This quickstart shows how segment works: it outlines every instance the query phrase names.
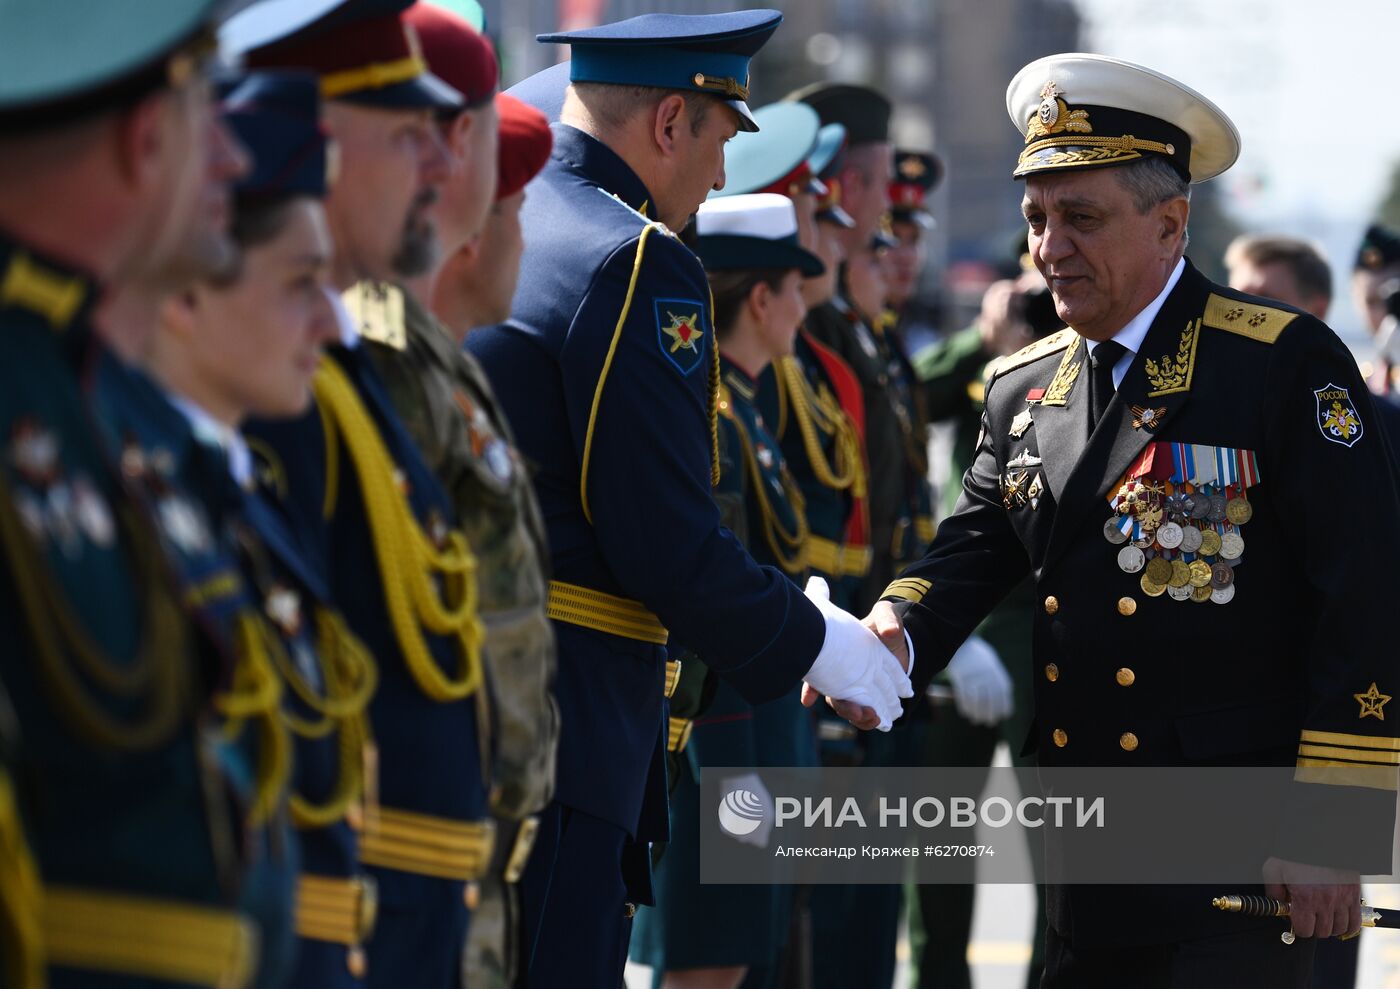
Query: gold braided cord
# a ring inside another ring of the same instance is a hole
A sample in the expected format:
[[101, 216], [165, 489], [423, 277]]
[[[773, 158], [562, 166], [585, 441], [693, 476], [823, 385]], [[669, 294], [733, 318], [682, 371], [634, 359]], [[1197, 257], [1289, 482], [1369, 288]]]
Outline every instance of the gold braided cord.
[[810, 533], [805, 513], [805, 501], [786, 468], [781, 471], [781, 480], [796, 519], [796, 532], [790, 533], [784, 529], [767, 495], [767, 485], [750, 438], [742, 423], [735, 419], [735, 423], [764, 524], [764, 537], [781, 569], [790, 574], [800, 574], [805, 568], [804, 546]]
[[794, 357], [783, 357], [778, 359], [779, 366], [774, 368], [774, 378], [776, 409], [776, 422], [773, 434], [775, 438], [781, 442], [785, 438], [788, 418], [788, 408], [789, 404], [788, 389], [784, 375], [781, 370], [781, 362], [796, 361]]
[[254, 795], [248, 814], [249, 827], [261, 826], [274, 814], [286, 793], [292, 770], [291, 742], [280, 716], [282, 688], [269, 656], [272, 646], [281, 647], [275, 632], [260, 616], [245, 612], [237, 617], [235, 631], [236, 664], [231, 689], [214, 698], [214, 707], [228, 719], [224, 727], [225, 738], [236, 739], [247, 722], [252, 721], [257, 732], [257, 762], [254, 781]]
[[37, 867], [25, 839], [21, 817], [8, 773], [0, 766], [0, 956], [3, 960], [0, 970], [7, 986], [41, 989], [45, 984], [43, 947], [39, 921], [42, 909], [42, 891]]
[[587, 489], [593, 437], [602, 395], [626, 321], [630, 312], [640, 274], [646, 242], [652, 232], [662, 228], [659, 224], [649, 223], [642, 230], [639, 236], [634, 262], [624, 302], [614, 329], [595, 390], [590, 410], [581, 462], [580, 481], [580, 498], [586, 520], [591, 524], [592, 518]]
[[[707, 415], [710, 434], [712, 463], [711, 472], [711, 486], [718, 487], [721, 477], [718, 426], [718, 413], [720, 401], [721, 369], [720, 353], [717, 339], [711, 339], [710, 344], [709, 386]], [[709, 295], [712, 337], [716, 337], [714, 322], [715, 309], [713, 291], [711, 287]]]
[[[838, 491], [851, 490], [853, 497], [864, 498], [866, 493], [866, 479], [860, 443], [849, 416], [832, 395], [815, 393], [795, 358], [781, 358], [777, 371], [790, 396], [789, 405], [798, 424], [806, 455], [816, 478], [822, 486]], [[827, 459], [817, 430], [834, 436], [835, 466]]]
[[[426, 696], [440, 702], [463, 700], [479, 688], [483, 678], [481, 652], [484, 629], [477, 612], [477, 561], [460, 531], [452, 530], [440, 550], [416, 520], [406, 497], [395, 483], [396, 468], [388, 450], [345, 373], [332, 359], [323, 358], [313, 383], [317, 401], [327, 409], [344, 441], [357, 475], [377, 559], [385, 602], [406, 667]], [[459, 660], [456, 676], [445, 674], [433, 656], [424, 637], [424, 629], [451, 639]]]
[[[300, 829], [327, 827], [344, 818], [352, 804], [359, 800], [364, 788], [363, 750], [369, 739], [366, 709], [377, 682], [377, 669], [369, 652], [350, 631], [340, 616], [325, 609], [317, 609], [318, 654], [326, 687], [326, 698], [304, 698], [308, 704], [323, 714], [323, 723], [338, 730], [339, 775], [335, 789], [325, 802], [318, 805], [296, 792], [292, 792], [289, 803], [293, 824]], [[324, 732], [319, 735], [307, 735], [298, 729], [298, 720], [284, 712], [284, 718], [295, 733], [307, 737], [324, 737]]]
[[[119, 528], [129, 537], [135, 584], [145, 592], [141, 637], [133, 674], [121, 670], [89, 635], [28, 534], [13, 505], [8, 485], [0, 478], [0, 539], [45, 686], [71, 725], [94, 745], [127, 751], [148, 750], [164, 744], [179, 727], [190, 696], [188, 623], [171, 591], [154, 536], [143, 532], [126, 504], [115, 506]], [[104, 684], [122, 688], [117, 692], [131, 696], [139, 690], [144, 693], [145, 711], [137, 723], [127, 723], [110, 715], [90, 694], [80, 674], [71, 667], [70, 658]]]
[[273, 657], [285, 681], [304, 704], [320, 716], [319, 720], [309, 721], [286, 711], [283, 719], [294, 733], [303, 738], [324, 738], [341, 722], [364, 712], [377, 686], [378, 670], [370, 653], [354, 635], [337, 613], [317, 608], [317, 655], [325, 692], [320, 694], [301, 674], [280, 641], [273, 651]]
[[1111, 149], [1126, 153], [1149, 151], [1165, 155], [1175, 154], [1175, 147], [1161, 142], [1138, 139], [1131, 135], [1112, 136], [1070, 135], [1044, 139], [1027, 145], [1018, 157], [1023, 161], [1042, 150], [1058, 147], [1078, 147]]

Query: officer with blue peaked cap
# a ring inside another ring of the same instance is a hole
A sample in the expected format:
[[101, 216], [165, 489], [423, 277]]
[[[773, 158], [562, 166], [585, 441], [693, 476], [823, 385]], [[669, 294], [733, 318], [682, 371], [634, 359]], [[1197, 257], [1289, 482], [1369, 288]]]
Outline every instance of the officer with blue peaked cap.
[[550, 162], [533, 184], [521, 215], [526, 247], [512, 317], [500, 326], [472, 332], [466, 346], [484, 365], [523, 451], [537, 467], [535, 484], [547, 522], [553, 574], [549, 608], [558, 640], [557, 695], [562, 719], [556, 798], [542, 817], [540, 835], [521, 885], [528, 986], [620, 984], [634, 905], [652, 900], [648, 843], [666, 838], [667, 647], [689, 646], [752, 702], [781, 696], [805, 678], [819, 692], [855, 695], [867, 726], [888, 725], [908, 677], [875, 637], [814, 592], [811, 599], [778, 571], [757, 565], [721, 524], [710, 492], [715, 473], [719, 370], [706, 277], [699, 260], [675, 236], [713, 189], [724, 186], [724, 142], [754, 125], [746, 102], [750, 58], [778, 26], [780, 13], [761, 10], [701, 16], [651, 15], [540, 40], [573, 45], [569, 78]]

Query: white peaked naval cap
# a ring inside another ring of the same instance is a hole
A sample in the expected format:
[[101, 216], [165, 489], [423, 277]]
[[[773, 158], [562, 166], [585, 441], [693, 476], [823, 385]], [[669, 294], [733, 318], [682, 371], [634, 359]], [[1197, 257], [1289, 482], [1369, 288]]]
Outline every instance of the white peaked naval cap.
[[1018, 178], [1041, 172], [1122, 165], [1151, 156], [1162, 157], [1190, 182], [1200, 182], [1221, 174], [1237, 160], [1240, 150], [1240, 134], [1223, 111], [1204, 96], [1160, 72], [1123, 60], [1094, 54], [1068, 53], [1040, 58], [1021, 69], [1010, 82], [1006, 95], [1007, 112], [1026, 140], [1013, 175]]

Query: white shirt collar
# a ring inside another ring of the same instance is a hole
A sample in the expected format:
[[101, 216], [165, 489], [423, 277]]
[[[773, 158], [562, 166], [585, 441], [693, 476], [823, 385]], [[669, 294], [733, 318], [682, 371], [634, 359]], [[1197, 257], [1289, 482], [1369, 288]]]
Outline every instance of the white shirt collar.
[[[1142, 347], [1146, 335], [1168, 297], [1179, 281], [1185, 266], [1185, 257], [1179, 259], [1160, 294], [1111, 338], [1126, 349], [1127, 353], [1115, 365], [1113, 374], [1115, 388], [1120, 387], [1133, 358]], [[1091, 355], [1098, 342], [1085, 340], [1087, 349]]]
[[170, 394], [169, 399], [176, 409], [186, 417], [196, 441], [223, 449], [228, 459], [230, 474], [240, 487], [248, 488], [252, 481], [252, 461], [250, 449], [239, 431], [219, 422], [199, 405], [181, 396]]
[[338, 325], [341, 344], [348, 349], [353, 349], [358, 345], [359, 335], [355, 320], [345, 303], [340, 293], [332, 287], [327, 286], [324, 290], [329, 300]]

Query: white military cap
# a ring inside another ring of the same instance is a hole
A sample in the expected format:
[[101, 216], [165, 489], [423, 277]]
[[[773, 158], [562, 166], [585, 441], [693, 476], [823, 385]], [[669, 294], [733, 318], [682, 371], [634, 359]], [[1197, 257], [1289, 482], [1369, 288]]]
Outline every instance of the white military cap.
[[799, 245], [797, 216], [793, 202], [788, 197], [773, 193], [754, 193], [709, 200], [701, 205], [696, 215], [696, 252], [708, 271], [771, 268], [796, 268], [809, 277], [821, 274], [825, 267], [820, 259]]
[[1240, 137], [1234, 125], [1216, 105], [1184, 84], [1151, 69], [1119, 59], [1094, 54], [1072, 53], [1043, 57], [1023, 67], [1007, 86], [1006, 109], [1026, 140], [1013, 175], [1018, 179], [1038, 172], [1122, 165], [1154, 154], [1164, 158], [1190, 182], [1202, 182], [1226, 171], [1240, 155]]

